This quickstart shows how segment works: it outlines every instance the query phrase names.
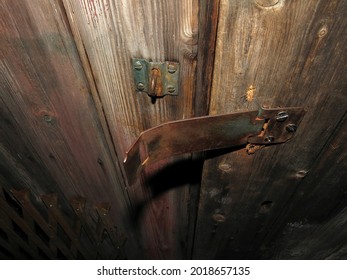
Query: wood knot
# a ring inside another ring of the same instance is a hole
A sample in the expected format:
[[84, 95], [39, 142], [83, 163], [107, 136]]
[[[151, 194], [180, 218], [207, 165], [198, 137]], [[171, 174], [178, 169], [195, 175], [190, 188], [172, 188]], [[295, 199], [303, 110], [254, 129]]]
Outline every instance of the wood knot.
[[267, 201], [263, 201], [260, 206], [260, 213], [268, 213], [273, 205], [273, 202], [268, 200]]
[[54, 126], [56, 122], [55, 118], [52, 115], [46, 114], [44, 116], [43, 114], [43, 118], [42, 116], [44, 122], [48, 125], [50, 126]]
[[224, 223], [226, 219], [226, 217], [224, 215], [220, 214], [214, 214], [213, 216], [213, 220], [218, 223]]
[[327, 32], [328, 34], [328, 30], [327, 26], [324, 25], [318, 32], [318, 37], [321, 38], [325, 36], [326, 36]]
[[295, 175], [296, 178], [303, 178], [307, 175], [308, 171], [306, 170], [299, 170]]
[[219, 169], [225, 172], [229, 172], [232, 168], [232, 166], [228, 163], [222, 162], [224, 163], [219, 164]]

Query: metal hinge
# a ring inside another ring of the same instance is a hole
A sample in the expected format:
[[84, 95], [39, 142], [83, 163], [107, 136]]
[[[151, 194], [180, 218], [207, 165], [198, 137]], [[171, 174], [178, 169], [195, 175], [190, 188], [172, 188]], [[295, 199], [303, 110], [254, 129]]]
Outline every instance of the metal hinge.
[[126, 154], [124, 165], [129, 184], [133, 184], [141, 168], [152, 163], [174, 156], [189, 153], [206, 151], [237, 146], [248, 145], [247, 150], [249, 154], [253, 153], [259, 146], [277, 144], [283, 143], [292, 138], [305, 113], [304, 108], [281, 108], [279, 109], [265, 109], [221, 115], [201, 117], [169, 122], [142, 132], [136, 141], [130, 148]]
[[143, 92], [154, 98], [158, 97], [162, 97], [166, 95], [178, 95], [179, 63], [167, 61], [163, 62], [154, 62], [148, 61], [144, 59], [132, 59], [133, 71], [135, 84], [137, 92]]

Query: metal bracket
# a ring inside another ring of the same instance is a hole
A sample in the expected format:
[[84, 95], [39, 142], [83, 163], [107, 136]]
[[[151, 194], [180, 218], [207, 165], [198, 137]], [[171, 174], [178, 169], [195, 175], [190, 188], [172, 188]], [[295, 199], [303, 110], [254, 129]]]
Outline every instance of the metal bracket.
[[124, 162], [125, 171], [130, 185], [133, 184], [139, 172], [144, 166], [176, 155], [225, 148], [235, 146], [240, 146], [249, 144], [256, 145], [280, 144], [285, 142], [292, 138], [299, 124], [305, 113], [304, 108], [282, 108], [280, 109], [265, 109], [221, 115], [201, 117], [169, 122], [142, 132], [136, 141], [130, 148], [126, 154]]
[[151, 62], [144, 59], [132, 59], [133, 71], [135, 84], [137, 92], [143, 92], [147, 93], [150, 97], [162, 97], [166, 95], [178, 95], [179, 63], [175, 62], [165, 61], [167, 62]]

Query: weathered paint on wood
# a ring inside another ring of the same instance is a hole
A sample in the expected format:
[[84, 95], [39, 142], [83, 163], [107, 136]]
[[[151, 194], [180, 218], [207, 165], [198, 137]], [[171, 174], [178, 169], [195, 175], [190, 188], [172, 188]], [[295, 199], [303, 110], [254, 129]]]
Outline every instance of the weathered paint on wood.
[[[0, 81], [1, 93], [0, 99], [2, 132], [1, 137], [1, 161], [10, 165], [1, 164], [3, 177], [11, 173], [18, 184], [10, 187], [34, 189], [38, 196], [42, 191], [62, 193], [66, 199], [76, 196], [85, 196], [90, 203], [87, 209], [92, 209], [94, 203], [113, 201], [112, 214], [115, 222], [129, 237], [130, 248], [136, 247], [136, 239], [132, 239], [132, 232], [127, 230], [128, 226], [123, 217], [130, 214], [130, 206], [116, 162], [112, 161], [89, 88], [63, 6], [60, 1], [2, 1], [0, 21], [1, 39]], [[91, 221], [95, 218], [90, 216]]]
[[[316, 183], [308, 184], [302, 183], [307, 172], [313, 172], [313, 176], [320, 176], [321, 171], [314, 170], [318, 157], [325, 157], [322, 150], [344, 115], [347, 107], [345, 74], [346, 70], [346, 23], [345, 19], [346, 1], [235, 1], [221, 0], [215, 65], [211, 98], [210, 115], [257, 108], [261, 106], [305, 106], [307, 113], [298, 130], [295, 138], [284, 145], [262, 149], [253, 155], [248, 155], [244, 149], [230, 153], [209, 154], [212, 158], [205, 162], [202, 182], [198, 221], [196, 233], [194, 258], [253, 258], [267, 250], [269, 240], [263, 241], [266, 236], [272, 240], [271, 230], [276, 222], [280, 224], [276, 231], [281, 233], [291, 214], [296, 213], [294, 223], [305, 217], [305, 207], [300, 206], [301, 199], [292, 201], [293, 197], [300, 196], [301, 191], [312, 204], [310, 208], [319, 222], [326, 216], [325, 209], [309, 199], [310, 192], [317, 189]], [[339, 194], [342, 182], [329, 176], [333, 187]], [[286, 208], [292, 203], [292, 210], [299, 206], [302, 211], [284, 214]], [[323, 163], [323, 168], [329, 168], [336, 163], [329, 160]], [[331, 199], [329, 208], [333, 207], [335, 200]]]
[[[192, 117], [195, 88], [195, 75], [197, 48], [197, 31], [198, 12], [196, 0], [174, 1], [77, 1], [63, 0], [65, 7], [80, 50], [85, 49], [85, 54], [90, 65], [98, 94], [118, 158], [120, 163], [126, 151], [142, 131], [167, 121]], [[177, 188], [187, 183], [183, 182], [172, 184], [173, 173], [167, 177], [156, 176], [155, 181], [151, 180], [152, 174], [160, 169], [175, 171], [175, 162], [163, 162], [154, 168], [148, 168], [142, 181], [127, 189], [136, 213], [142, 216], [141, 220], [137, 219], [134, 223], [139, 226], [145, 252], [152, 258], [187, 258], [186, 247], [189, 215], [187, 208], [189, 196], [189, 188]], [[143, 58], [154, 61], [180, 61], [180, 86], [177, 97], [168, 96], [157, 100], [154, 104], [146, 94], [137, 94], [133, 79], [131, 58]]]

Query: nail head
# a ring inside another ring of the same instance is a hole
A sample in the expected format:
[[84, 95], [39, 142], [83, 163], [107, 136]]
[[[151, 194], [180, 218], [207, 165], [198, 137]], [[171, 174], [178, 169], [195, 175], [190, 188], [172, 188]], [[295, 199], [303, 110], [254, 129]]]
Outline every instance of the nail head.
[[296, 125], [291, 123], [292, 124], [288, 124], [286, 127], [286, 130], [291, 133], [293, 133], [297, 130], [297, 126]]
[[279, 112], [276, 117], [276, 121], [281, 122], [283, 122], [288, 119], [289, 116], [287, 112], [283, 111], [281, 112]]
[[172, 86], [168, 86], [167, 89], [168, 92], [171, 93], [175, 92], [175, 88]]
[[139, 82], [137, 85], [138, 90], [143, 91], [145, 88], [143, 83]]
[[168, 72], [172, 74], [176, 72], [176, 66], [173, 64], [169, 64], [168, 67]]
[[140, 61], [136, 61], [134, 65], [136, 65], [133, 67], [137, 70], [141, 70], [143, 67]]

